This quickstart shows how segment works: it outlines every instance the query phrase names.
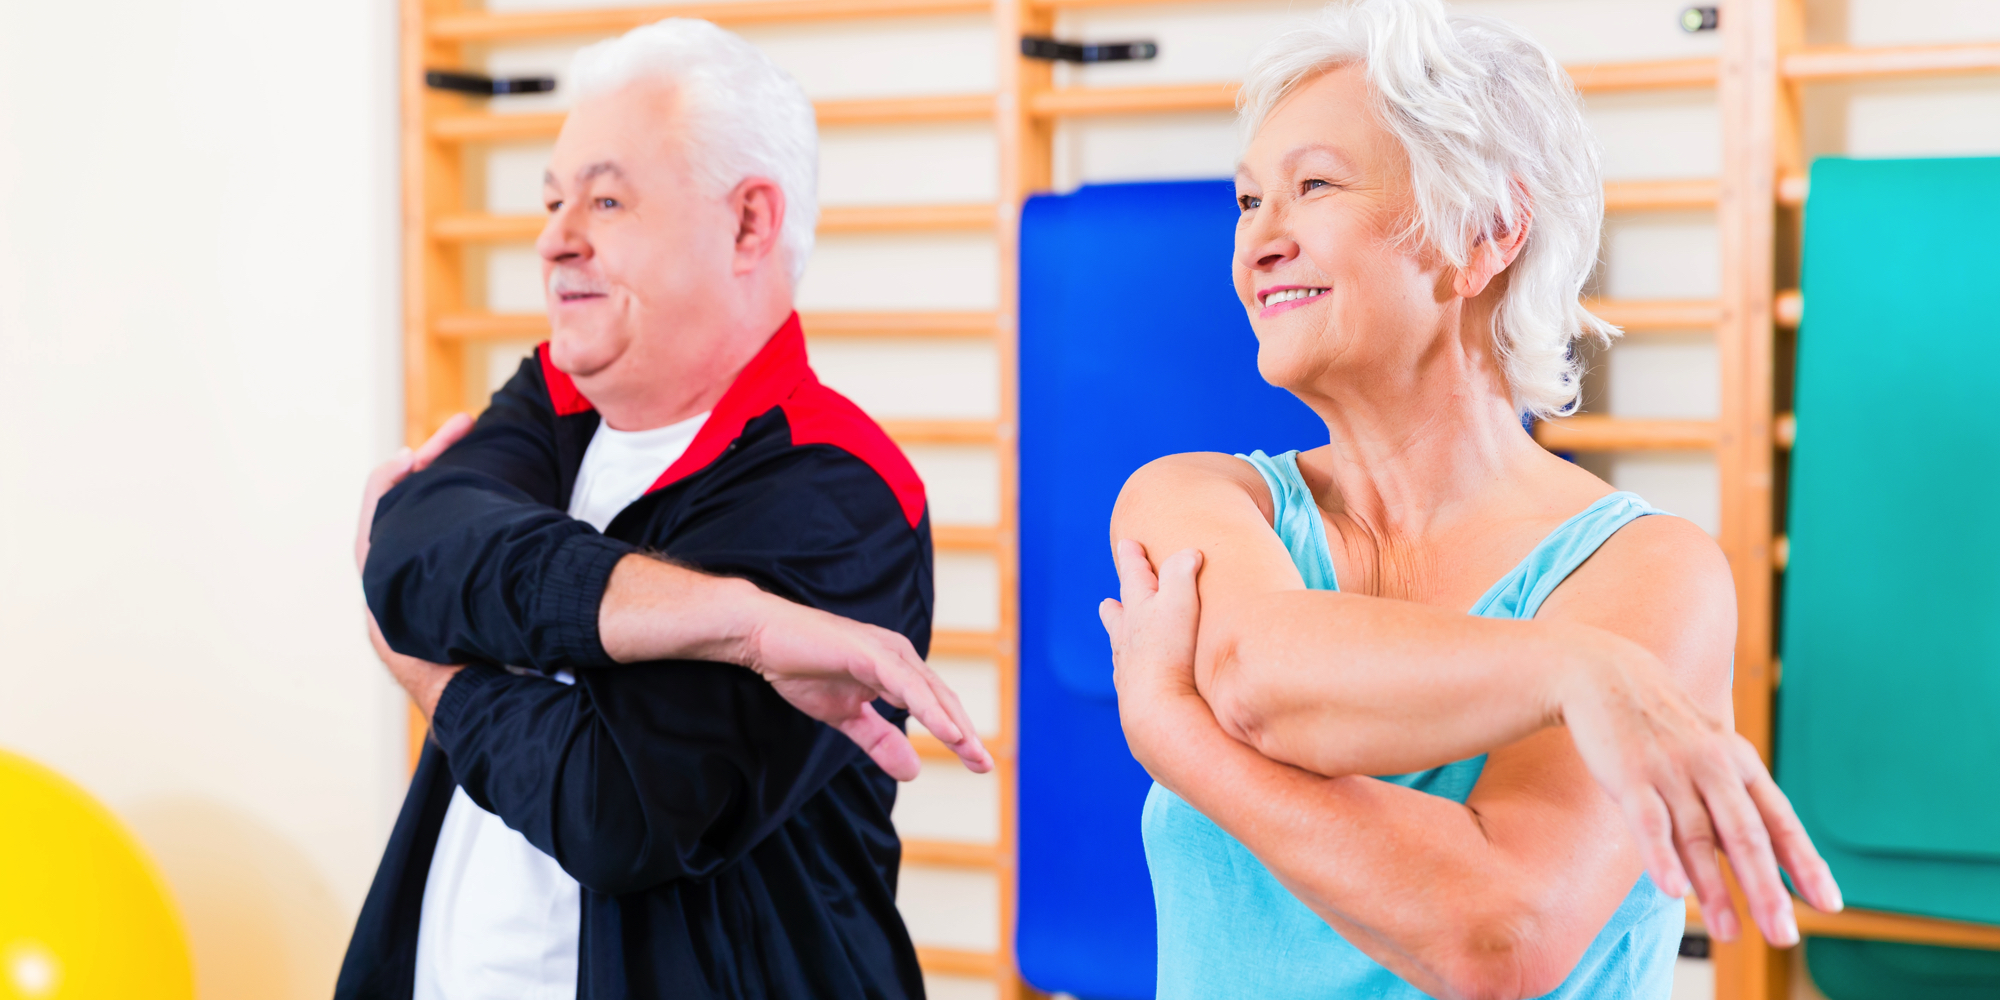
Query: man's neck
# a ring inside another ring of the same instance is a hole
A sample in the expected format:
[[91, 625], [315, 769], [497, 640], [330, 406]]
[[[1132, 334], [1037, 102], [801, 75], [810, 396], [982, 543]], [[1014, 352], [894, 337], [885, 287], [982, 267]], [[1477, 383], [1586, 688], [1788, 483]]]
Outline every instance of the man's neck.
[[579, 390], [589, 400], [609, 427], [622, 431], [643, 431], [665, 426], [711, 411], [750, 362], [792, 313], [788, 300], [727, 324], [721, 329], [698, 330], [684, 329], [651, 343], [634, 345], [625, 355], [604, 370], [576, 381]]

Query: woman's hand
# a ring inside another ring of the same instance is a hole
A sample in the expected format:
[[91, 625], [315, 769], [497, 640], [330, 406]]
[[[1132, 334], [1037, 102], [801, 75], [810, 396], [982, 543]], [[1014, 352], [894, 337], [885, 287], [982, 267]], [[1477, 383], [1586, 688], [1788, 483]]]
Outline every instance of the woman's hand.
[[1684, 896], [1691, 882], [1710, 934], [1721, 941], [1734, 940], [1742, 931], [1716, 859], [1717, 850], [1727, 855], [1755, 921], [1772, 944], [1790, 946], [1799, 940], [1791, 899], [1778, 873], [1781, 865], [1806, 901], [1823, 912], [1838, 912], [1844, 905], [1836, 882], [1752, 745], [1723, 721], [1703, 712], [1654, 657], [1636, 645], [1617, 639], [1598, 655], [1587, 656], [1558, 689], [1561, 717], [1593, 777], [1620, 807], [1656, 885], [1669, 895]]
[[1100, 617], [1111, 641], [1121, 723], [1134, 757], [1161, 783], [1173, 788], [1166, 776], [1174, 748], [1180, 744], [1189, 724], [1217, 725], [1205, 701], [1196, 690], [1194, 666], [1199, 607], [1196, 579], [1204, 558], [1199, 550], [1186, 548], [1163, 561], [1156, 576], [1141, 543], [1121, 539], [1113, 550], [1120, 579], [1122, 600], [1107, 599], [1100, 604]]

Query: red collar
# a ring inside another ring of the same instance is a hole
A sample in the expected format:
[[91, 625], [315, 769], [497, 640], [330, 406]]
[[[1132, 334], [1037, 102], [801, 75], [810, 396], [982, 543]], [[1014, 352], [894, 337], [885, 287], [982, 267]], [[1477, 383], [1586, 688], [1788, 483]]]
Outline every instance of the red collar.
[[[840, 395], [822, 386], [809, 366], [800, 318], [795, 311], [749, 362], [719, 400], [686, 452], [659, 477], [647, 492], [664, 488], [710, 465], [738, 438], [749, 421], [784, 405], [794, 445], [831, 443], [869, 464], [892, 489], [909, 523], [915, 528], [923, 514], [925, 503], [923, 484], [900, 451], [871, 419]], [[536, 350], [554, 410], [559, 417], [589, 412], [595, 408], [577, 389], [572, 379], [552, 364], [546, 341]]]

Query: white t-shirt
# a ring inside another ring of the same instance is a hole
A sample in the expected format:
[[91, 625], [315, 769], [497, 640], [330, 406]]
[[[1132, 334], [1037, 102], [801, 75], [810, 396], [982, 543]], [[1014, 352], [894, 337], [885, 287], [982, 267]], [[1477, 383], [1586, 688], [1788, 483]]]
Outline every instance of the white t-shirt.
[[[462, 788], [455, 788], [435, 847], [423, 897], [418, 936], [414, 1000], [573, 1000], [576, 992], [581, 913], [579, 885], [554, 860], [469, 798]], [[622, 432], [600, 424], [584, 454], [568, 512], [601, 531], [685, 452], [710, 414], [647, 431]], [[555, 682], [575, 683], [567, 671], [556, 674]]]

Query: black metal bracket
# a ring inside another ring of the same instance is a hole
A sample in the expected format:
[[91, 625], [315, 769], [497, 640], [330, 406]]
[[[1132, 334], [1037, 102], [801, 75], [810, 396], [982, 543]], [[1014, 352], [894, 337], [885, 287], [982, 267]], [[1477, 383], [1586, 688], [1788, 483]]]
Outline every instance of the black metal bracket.
[[436, 89], [483, 96], [546, 92], [555, 90], [556, 80], [551, 77], [529, 77], [496, 79], [488, 76], [451, 71], [427, 70], [425, 76], [427, 86]]
[[1718, 7], [1709, 7], [1690, 7], [1683, 10], [1680, 16], [1680, 25], [1685, 32], [1692, 33], [1717, 30], [1719, 18]]
[[1158, 55], [1158, 45], [1149, 41], [1090, 44], [1064, 42], [1051, 38], [1035, 36], [1023, 36], [1021, 40], [1021, 52], [1023, 56], [1034, 59], [1075, 63], [1089, 63], [1150, 60]]

